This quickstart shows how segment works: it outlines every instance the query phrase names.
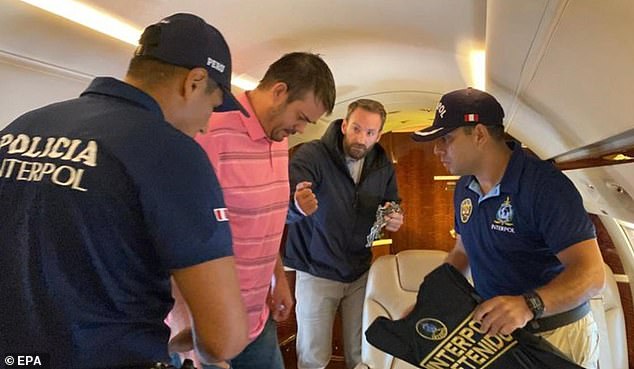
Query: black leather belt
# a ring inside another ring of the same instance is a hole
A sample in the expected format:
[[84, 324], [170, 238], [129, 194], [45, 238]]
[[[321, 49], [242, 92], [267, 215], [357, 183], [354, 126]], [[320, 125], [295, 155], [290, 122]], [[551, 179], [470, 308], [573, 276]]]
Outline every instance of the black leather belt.
[[574, 322], [580, 319], [589, 313], [591, 309], [588, 301], [571, 310], [550, 316], [530, 321], [529, 320], [528, 324], [523, 328], [532, 333], [539, 333], [555, 329]]

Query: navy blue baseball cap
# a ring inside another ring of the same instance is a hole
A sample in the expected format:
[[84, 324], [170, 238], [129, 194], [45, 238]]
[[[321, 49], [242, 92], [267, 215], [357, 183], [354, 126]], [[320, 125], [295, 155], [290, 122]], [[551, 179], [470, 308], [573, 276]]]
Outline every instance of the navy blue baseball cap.
[[452, 91], [442, 96], [437, 106], [434, 120], [432, 125], [428, 127], [413, 133], [411, 137], [416, 141], [430, 141], [442, 136], [460, 127], [467, 126], [474, 126], [478, 124], [503, 126], [504, 111], [502, 107], [496, 99], [489, 93], [469, 87], [469, 88]]
[[169, 64], [191, 69], [201, 67], [206, 69], [210, 78], [214, 80], [223, 91], [223, 104], [213, 109], [218, 112], [240, 110], [246, 117], [250, 115], [231, 92], [231, 57], [228, 45], [219, 30], [207, 23], [201, 18], [192, 14], [178, 13], [167, 17], [154, 24], [147, 27], [142, 34], [135, 52], [135, 56], [149, 56]]

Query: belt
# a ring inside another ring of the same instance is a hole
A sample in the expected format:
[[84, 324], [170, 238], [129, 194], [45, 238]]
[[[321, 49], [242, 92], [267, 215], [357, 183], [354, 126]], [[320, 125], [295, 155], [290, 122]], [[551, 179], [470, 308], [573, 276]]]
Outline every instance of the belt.
[[580, 319], [589, 313], [591, 309], [590, 305], [587, 301], [573, 309], [551, 316], [529, 321], [528, 324], [523, 328], [532, 333], [539, 333], [555, 329], [574, 322]]

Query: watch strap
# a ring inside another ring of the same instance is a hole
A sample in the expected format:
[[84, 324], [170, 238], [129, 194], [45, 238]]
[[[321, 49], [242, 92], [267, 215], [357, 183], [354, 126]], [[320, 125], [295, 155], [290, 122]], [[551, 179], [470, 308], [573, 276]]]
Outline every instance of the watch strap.
[[544, 305], [543, 301], [539, 295], [536, 291], [530, 291], [523, 294], [526, 304], [533, 314], [533, 319], [539, 319], [543, 315], [544, 309]]

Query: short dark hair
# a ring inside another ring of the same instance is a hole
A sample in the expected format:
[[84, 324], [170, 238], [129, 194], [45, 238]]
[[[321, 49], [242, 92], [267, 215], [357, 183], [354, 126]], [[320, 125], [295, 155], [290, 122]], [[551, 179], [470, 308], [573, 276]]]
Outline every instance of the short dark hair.
[[[176, 76], [189, 70], [186, 68], [170, 64], [149, 56], [134, 56], [131, 60], [128, 68], [127, 75], [142, 82], [148, 86], [156, 86]], [[205, 92], [209, 94], [219, 87], [217, 83], [212, 79], [208, 78]]]
[[[497, 125], [485, 125], [486, 128], [489, 134], [493, 139], [497, 141], [501, 141], [505, 139], [506, 135], [504, 130], [504, 126], [495, 124]], [[465, 134], [469, 135], [473, 132], [474, 126], [463, 126], [462, 128]]]
[[373, 113], [377, 113], [381, 116], [381, 121], [380, 132], [383, 128], [386, 120], [387, 113], [383, 105], [379, 102], [374, 100], [368, 99], [360, 99], [354, 101], [348, 105], [348, 109], [346, 117], [346, 121], [350, 118], [351, 114], [357, 109], [360, 108]]
[[258, 88], [264, 89], [269, 87], [278, 82], [282, 82], [286, 84], [288, 88], [288, 103], [301, 99], [309, 92], [313, 92], [316, 99], [322, 103], [326, 109], [328, 114], [331, 114], [334, 107], [336, 96], [335, 84], [333, 75], [328, 66], [320, 56], [316, 54], [303, 52], [295, 52], [286, 54], [269, 66], [267, 71], [262, 79], [259, 83]]

